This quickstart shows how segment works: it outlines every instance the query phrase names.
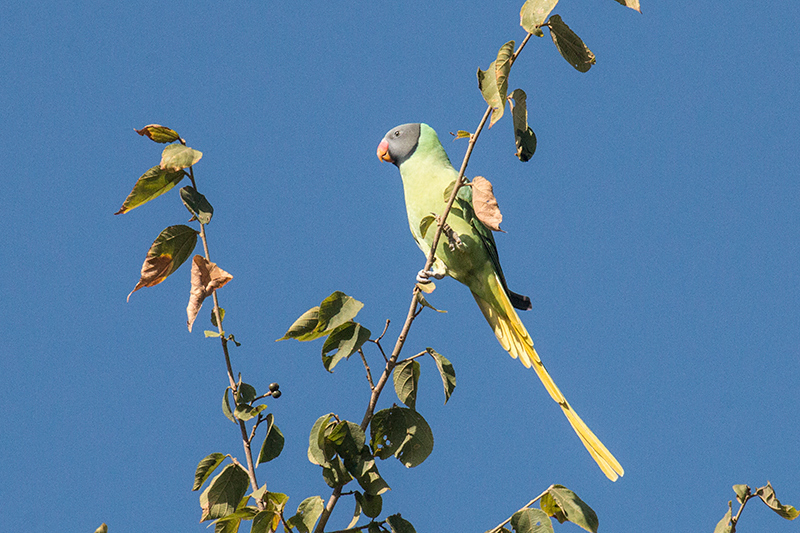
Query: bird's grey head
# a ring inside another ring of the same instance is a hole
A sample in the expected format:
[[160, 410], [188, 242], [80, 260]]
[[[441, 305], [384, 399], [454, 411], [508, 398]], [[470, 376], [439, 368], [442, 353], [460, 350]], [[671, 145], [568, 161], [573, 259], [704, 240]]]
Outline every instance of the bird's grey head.
[[411, 123], [398, 126], [390, 130], [384, 137], [378, 146], [377, 153], [378, 158], [384, 161], [390, 162], [399, 167], [405, 161], [413, 155], [419, 143], [421, 127], [420, 123]]

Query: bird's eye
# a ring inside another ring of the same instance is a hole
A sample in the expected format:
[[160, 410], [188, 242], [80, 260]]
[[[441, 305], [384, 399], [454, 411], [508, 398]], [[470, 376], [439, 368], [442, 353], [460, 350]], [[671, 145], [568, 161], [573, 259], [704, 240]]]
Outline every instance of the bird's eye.
[[396, 137], [399, 137], [401, 133], [400, 130], [396, 130], [394, 133], [395, 138]]

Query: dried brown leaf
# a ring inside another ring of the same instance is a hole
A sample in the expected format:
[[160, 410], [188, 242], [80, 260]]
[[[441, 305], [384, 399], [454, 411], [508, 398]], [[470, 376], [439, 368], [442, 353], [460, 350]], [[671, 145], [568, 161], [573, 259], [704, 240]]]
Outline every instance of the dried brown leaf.
[[214, 263], [209, 262], [203, 257], [199, 255], [194, 255], [191, 274], [191, 280], [190, 299], [187, 308], [187, 325], [190, 332], [191, 332], [193, 324], [202, 306], [203, 301], [215, 291], [223, 286], [232, 279], [232, 275], [221, 269]]
[[476, 216], [485, 226], [494, 231], [502, 231], [499, 226], [502, 221], [502, 215], [495, 197], [493, 193], [493, 188], [490, 181], [480, 176], [476, 176], [472, 181], [473, 199], [473, 207]]

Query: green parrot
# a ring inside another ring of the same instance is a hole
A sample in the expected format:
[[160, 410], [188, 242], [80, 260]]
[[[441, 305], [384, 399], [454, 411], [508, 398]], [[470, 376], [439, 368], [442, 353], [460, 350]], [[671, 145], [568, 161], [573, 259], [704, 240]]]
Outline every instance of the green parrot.
[[[420, 271], [417, 277], [418, 281], [427, 281], [431, 277], [438, 279], [448, 275], [467, 286], [503, 348], [514, 358], [518, 358], [525, 367], [533, 367], [549, 394], [560, 407], [582, 442], [605, 475], [614, 482], [625, 473], [620, 464], [571, 407], [546, 370], [533, 345], [532, 340], [514, 308], [526, 310], [531, 308], [530, 299], [512, 292], [508, 288], [500, 266], [495, 242], [491, 231], [475, 216], [472, 205], [472, 192], [470, 187], [462, 187], [446, 222], [448, 226], [437, 247], [435, 259], [430, 271]], [[412, 234], [424, 254], [429, 254], [434, 233], [433, 226], [429, 232], [423, 220], [443, 214], [447, 201], [444, 192], [458, 177], [435, 131], [426, 124], [414, 123], [401, 125], [389, 131], [378, 145], [377, 154], [380, 160], [393, 163], [399, 168], [403, 184], [408, 218]]]

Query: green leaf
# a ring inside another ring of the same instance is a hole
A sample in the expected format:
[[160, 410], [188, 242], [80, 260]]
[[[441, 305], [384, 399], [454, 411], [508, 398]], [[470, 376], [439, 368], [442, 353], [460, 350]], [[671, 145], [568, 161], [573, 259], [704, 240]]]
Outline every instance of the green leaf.
[[222, 410], [225, 416], [230, 420], [235, 423], [236, 421], [233, 415], [230, 405], [228, 394], [230, 387], [227, 387], [225, 390], [222, 405]]
[[[214, 310], [212, 307], [211, 312], [211, 322], [213, 326], [218, 327], [218, 325], [216, 319], [216, 313], [215, 315]], [[224, 321], [225, 315], [225, 309], [221, 307], [219, 309], [220, 313], [220, 317], [222, 321]]]
[[729, 506], [728, 510], [721, 520], [717, 524], [714, 530], [714, 533], [730, 533], [733, 531], [733, 527], [730, 522], [731, 522], [732, 512], [731, 507], [729, 501]]
[[280, 516], [273, 510], [264, 510], [257, 513], [253, 519], [250, 533], [271, 533], [275, 531], [280, 521]]
[[416, 533], [416, 531], [410, 522], [402, 518], [398, 512], [397, 514], [391, 515], [387, 517], [386, 521], [391, 528], [392, 533]]
[[221, 337], [221, 335], [219, 332], [208, 330], [204, 330], [204, 334], [206, 338], [210, 338]]
[[620, 4], [635, 10], [641, 13], [640, 5], [640, 1], [638, 0], [614, 0], [616, 1]]
[[511, 520], [511, 524], [515, 532], [520, 533], [552, 533], [553, 529], [552, 524], [549, 518], [543, 511], [536, 509], [523, 509], [513, 514]]
[[299, 341], [306, 341], [315, 339], [323, 335], [315, 334], [314, 331], [318, 323], [319, 311], [319, 306], [315, 306], [307, 311], [302, 315], [292, 324], [283, 337], [276, 340], [279, 341], [295, 338]]
[[453, 365], [449, 360], [429, 347], [425, 350], [432, 356], [435, 361], [443, 382], [445, 397], [445, 405], [456, 387], [456, 377]]
[[455, 139], [468, 138], [470, 138], [472, 134], [468, 131], [462, 130], [457, 130], [456, 134], [454, 135]]
[[284, 336], [278, 340], [294, 338], [300, 341], [310, 341], [329, 334], [337, 327], [352, 320], [364, 305], [360, 302], [340, 291], [335, 291], [321, 303], [319, 307], [312, 308], [295, 321]]
[[[365, 342], [369, 339], [371, 332], [359, 324], [354, 322], [348, 322], [339, 326], [330, 333], [323, 346], [322, 351], [322, 360], [327, 371], [332, 372], [337, 363], [343, 359], [348, 358], [353, 354], [357, 352]], [[331, 355], [327, 355], [331, 352], [335, 352]]]
[[543, 32], [541, 27], [559, 0], [527, 0], [521, 9], [520, 15], [521, 25], [526, 31], [539, 37], [543, 37]]
[[266, 435], [261, 448], [256, 465], [271, 461], [279, 456], [284, 446], [285, 439], [282, 433], [274, 423], [274, 415], [270, 412], [266, 417], [267, 426]]
[[794, 520], [800, 513], [796, 508], [790, 505], [784, 505], [776, 498], [774, 490], [769, 481], [768, 481], [767, 485], [756, 490], [756, 494], [761, 498], [764, 503], [779, 515], [788, 520]]
[[150, 247], [142, 267], [140, 280], [128, 296], [128, 300], [132, 294], [141, 288], [154, 286], [160, 283], [179, 268], [190, 256], [196, 245], [198, 232], [192, 228], [184, 225], [176, 225], [165, 228], [159, 235]]
[[206, 480], [223, 461], [225, 457], [225, 455], [221, 453], [212, 453], [201, 460], [196, 469], [194, 483], [192, 490], [195, 491], [199, 489]]
[[509, 41], [500, 48], [496, 60], [492, 62], [486, 71], [478, 70], [477, 75], [479, 84], [479, 88], [486, 102], [492, 109], [492, 114], [489, 126], [491, 128], [503, 115], [506, 101], [507, 85], [507, 78], [511, 67], [511, 63], [510, 59], [513, 54], [514, 46], [514, 41]]
[[240, 420], [247, 421], [255, 417], [262, 411], [268, 407], [264, 404], [253, 407], [248, 404], [240, 403], [239, 405], [238, 403], [234, 412], [234, 416]]
[[418, 362], [414, 360], [407, 360], [398, 364], [393, 371], [394, 387], [400, 401], [413, 410], [415, 405], [420, 374], [420, 366]]
[[356, 490], [354, 494], [357, 503], [359, 504], [360, 508], [367, 517], [374, 519], [378, 517], [382, 510], [382, 497], [378, 495], [363, 494]]
[[335, 447], [336, 451], [342, 459], [346, 469], [356, 480], [366, 493], [377, 495], [381, 494], [389, 489], [388, 485], [378, 472], [374, 459], [370, 453], [369, 448], [365, 445], [366, 437], [360, 426], [352, 422], [342, 421], [336, 425], [327, 438]]
[[287, 521], [287, 526], [297, 528], [300, 533], [311, 533], [324, 508], [324, 502], [320, 496], [314, 496], [305, 499], [298, 507], [296, 514]]
[[257, 501], [261, 501], [265, 499], [265, 496], [267, 492], [266, 487], [266, 483], [259, 488], [252, 492], [250, 495], [253, 499]]
[[238, 505], [247, 491], [249, 480], [247, 472], [237, 464], [230, 464], [224, 468], [220, 474], [213, 478], [209, 485], [199, 498], [202, 511], [201, 522], [212, 519], [222, 518], [236, 511]]
[[282, 511], [289, 499], [288, 495], [282, 493], [272, 492], [267, 493], [268, 507], [278, 512]]
[[448, 202], [455, 186], [456, 180], [451, 181], [448, 185], [443, 192], [443, 198], [445, 202]]
[[345, 467], [340, 457], [336, 456], [328, 464], [323, 466], [323, 478], [327, 485], [333, 488], [347, 483], [353, 479], [352, 477]]
[[266, 494], [267, 509], [260, 511], [253, 517], [253, 521], [250, 533], [274, 533], [280, 525], [281, 521], [280, 513], [288, 500], [286, 494], [270, 492]]
[[329, 444], [325, 436], [336, 424], [332, 421], [334, 413], [329, 413], [318, 418], [312, 427], [309, 438], [308, 458], [311, 463], [323, 466], [328, 465], [335, 452], [331, 443]]
[[583, 73], [587, 72], [596, 62], [595, 56], [578, 36], [564, 23], [559, 15], [553, 15], [548, 21], [551, 37], [562, 57], [577, 70]]
[[163, 149], [160, 168], [171, 171], [176, 171], [190, 167], [199, 161], [202, 157], [203, 153], [182, 144], [170, 144]]
[[[429, 308], [439, 313], [447, 313], [447, 310], [440, 310], [431, 305], [423, 295], [422, 292], [417, 293], [417, 298], [420, 304], [424, 307]], [[433, 291], [426, 291], [434, 282], [430, 282], [426, 284], [417, 284], [421, 291], [431, 292]]]
[[[435, 217], [431, 215], [426, 215], [421, 219], [419, 227], [420, 233], [423, 239], [426, 237], [426, 234], [431, 225], [435, 222]], [[445, 200], [449, 200], [449, 197]], [[452, 187], [450, 190], [452, 191]]]
[[370, 425], [371, 435], [371, 444], [376, 456], [384, 460], [393, 455], [408, 468], [414, 467], [422, 463], [432, 453], [434, 442], [433, 435], [430, 427], [422, 416], [417, 412], [411, 409], [396, 406], [376, 412]]
[[204, 195], [198, 192], [192, 186], [185, 186], [179, 190], [181, 199], [187, 208], [201, 224], [208, 224], [213, 216], [213, 208]]
[[533, 131], [528, 124], [528, 117], [526, 101], [526, 93], [521, 89], [517, 89], [512, 92], [510, 96], [513, 100], [511, 107], [515, 137], [516, 151], [517, 157], [523, 162], [527, 162], [535, 152], [537, 144], [537, 140]]
[[551, 494], [545, 493], [540, 500], [540, 508], [549, 516], [557, 519], [559, 523], [563, 523], [568, 520], [561, 508], [557, 505]]
[[750, 487], [745, 484], [738, 484], [733, 486], [733, 489], [737, 496], [738, 503], [744, 503], [745, 499], [750, 495]]
[[167, 192], [179, 183], [186, 174], [184, 170], [172, 171], [168, 171], [156, 166], [151, 168], [140, 177], [118, 211], [114, 215], [124, 214], [141, 205]]
[[253, 401], [257, 396], [257, 392], [255, 388], [251, 385], [246, 383], [241, 383], [238, 387], [237, 393], [235, 399], [236, 403], [249, 403]]
[[336, 291], [320, 303], [318, 323], [315, 329], [324, 334], [328, 334], [337, 327], [352, 320], [363, 307], [363, 303], [351, 297], [340, 291]]
[[[514, 52], [515, 43], [513, 40], [504, 44], [499, 50], [495, 64], [496, 83], [498, 88], [498, 91], [502, 99], [505, 99], [508, 91], [508, 77], [512, 63], [511, 59]], [[492, 123], [497, 121], [492, 119]]]
[[160, 143], [170, 143], [180, 139], [178, 133], [171, 129], [157, 124], [150, 124], [139, 130], [133, 129], [141, 136], [146, 136], [155, 142]]
[[361, 505], [359, 504], [358, 497], [359, 492], [355, 490], [355, 506], [354, 510], [353, 517], [348, 525], [345, 529], [351, 529], [358, 521], [362, 514], [361, 509]]
[[553, 498], [554, 503], [560, 508], [567, 520], [575, 524], [592, 533], [597, 533], [598, 519], [596, 513], [572, 491], [561, 485], [552, 485], [547, 491]]

